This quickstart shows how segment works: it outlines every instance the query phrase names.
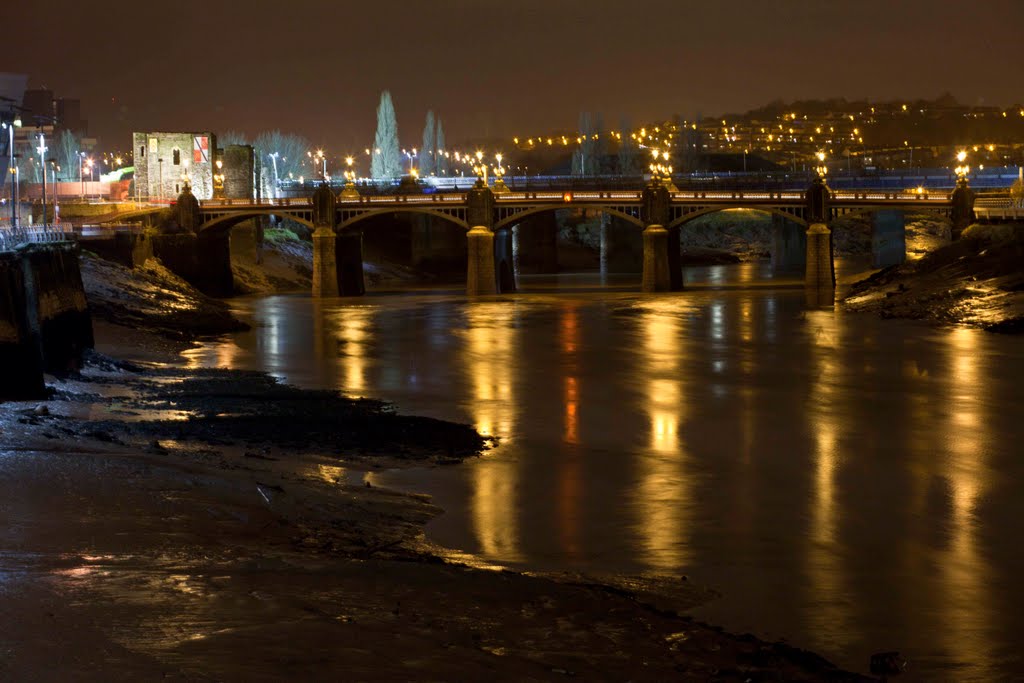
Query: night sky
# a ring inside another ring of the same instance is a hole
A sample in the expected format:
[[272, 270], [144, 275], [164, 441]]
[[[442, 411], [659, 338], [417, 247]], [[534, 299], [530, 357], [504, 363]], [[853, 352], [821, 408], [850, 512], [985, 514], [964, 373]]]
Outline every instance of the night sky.
[[617, 127], [623, 115], [633, 123], [740, 111], [775, 100], [838, 96], [879, 100], [937, 96], [947, 90], [966, 104], [1010, 105], [1024, 98], [1023, 0], [732, 0], [728, 2], [669, 0], [621, 2], [609, 0], [398, 0], [370, 2], [311, 1], [179, 2], [116, 4], [55, 1], [7, 3], [4, 9], [7, 42], [0, 70], [30, 74], [30, 87], [50, 87], [58, 96], [79, 97], [92, 134], [100, 136], [105, 147], [126, 147], [132, 130], [240, 130], [252, 135], [270, 127], [300, 133], [336, 154], [363, 149], [372, 139], [380, 90], [392, 90], [403, 145], [418, 146], [426, 110], [432, 107], [444, 121], [449, 143], [468, 138], [527, 136], [559, 128], [573, 129], [580, 110], [602, 112], [607, 127]]

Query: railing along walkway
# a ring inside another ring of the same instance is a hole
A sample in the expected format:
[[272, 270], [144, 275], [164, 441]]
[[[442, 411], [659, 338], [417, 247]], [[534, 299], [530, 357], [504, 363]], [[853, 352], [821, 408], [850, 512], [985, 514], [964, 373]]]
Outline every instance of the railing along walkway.
[[53, 226], [25, 226], [16, 228], [0, 228], [0, 252], [12, 251], [21, 246], [28, 244], [39, 244], [69, 242], [75, 239], [75, 233]]

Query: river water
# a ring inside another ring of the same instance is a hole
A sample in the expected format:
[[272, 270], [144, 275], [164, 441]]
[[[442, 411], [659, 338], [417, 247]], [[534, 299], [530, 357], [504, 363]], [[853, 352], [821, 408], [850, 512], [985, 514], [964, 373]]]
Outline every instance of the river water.
[[323, 302], [297, 295], [237, 300], [238, 312], [254, 322], [254, 330], [186, 353], [191, 365], [265, 370], [293, 383], [393, 401], [402, 412], [467, 422], [500, 442], [481, 459], [457, 466], [373, 473], [376, 484], [429, 493], [446, 512], [426, 530], [432, 540], [494, 564], [526, 569], [682, 575], [723, 595], [697, 611], [698, 618], [814, 650], [845, 667], [865, 672], [871, 652], [898, 649], [909, 662], [908, 680], [992, 680], [1024, 678], [1024, 583], [1024, 387], [1024, 339], [807, 307], [803, 290], [772, 279], [760, 264], [689, 269], [687, 292], [644, 296], [627, 280], [602, 288], [595, 275], [529, 280], [521, 293], [473, 302], [455, 291], [426, 290]]

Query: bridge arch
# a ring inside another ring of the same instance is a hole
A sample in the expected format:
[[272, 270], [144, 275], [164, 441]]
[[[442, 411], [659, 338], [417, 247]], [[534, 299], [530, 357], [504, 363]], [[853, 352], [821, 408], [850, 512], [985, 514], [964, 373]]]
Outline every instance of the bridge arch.
[[749, 210], [780, 217], [804, 227], [809, 225], [802, 216], [784, 211], [776, 207], [759, 205], [732, 206], [726, 205], [716, 205], [701, 208], [678, 217], [670, 222], [666, 229], [682, 227], [687, 223], [704, 216], [720, 212], [732, 210]]
[[336, 232], [340, 234], [350, 229], [355, 225], [364, 220], [377, 216], [399, 213], [414, 213], [443, 219], [466, 231], [471, 228], [464, 219], [446, 212], [425, 207], [411, 206], [394, 206], [392, 207], [366, 210], [342, 220], [336, 225]]
[[492, 226], [495, 231], [516, 225], [523, 219], [530, 216], [549, 211], [555, 211], [565, 209], [582, 209], [599, 211], [621, 219], [640, 228], [645, 227], [641, 219], [615, 206], [577, 202], [569, 202], [562, 204], [547, 204], [528, 208], [500, 219]]
[[219, 214], [204, 222], [197, 231], [201, 234], [221, 230], [229, 230], [236, 225], [248, 219], [263, 216], [277, 216], [295, 221], [307, 227], [311, 230], [315, 229], [313, 221], [306, 217], [307, 212], [290, 212], [279, 209], [273, 210], [266, 210], [255, 209], [249, 210]]
[[136, 209], [125, 212], [115, 214], [96, 221], [97, 224], [103, 224], [117, 222], [129, 222], [151, 216], [157, 215], [169, 207], [164, 206], [157, 207], [149, 207], [142, 209]]

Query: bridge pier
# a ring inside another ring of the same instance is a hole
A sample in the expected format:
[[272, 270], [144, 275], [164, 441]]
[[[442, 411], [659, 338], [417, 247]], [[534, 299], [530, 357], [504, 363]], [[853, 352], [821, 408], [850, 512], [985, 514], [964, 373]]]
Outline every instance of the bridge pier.
[[654, 224], [647, 227], [643, 232], [643, 259], [642, 292], [653, 292], [672, 291], [672, 279], [669, 271], [670, 265], [668, 242], [669, 233], [663, 226]]
[[494, 252], [494, 234], [486, 226], [475, 226], [467, 232], [468, 248], [468, 260], [466, 288], [468, 296], [488, 295], [497, 293], [497, 282], [495, 273]]
[[313, 254], [312, 295], [316, 297], [333, 297], [339, 295], [338, 238], [335, 232], [336, 214], [336, 198], [325, 181], [317, 187], [311, 198], [314, 231], [312, 236]]
[[798, 272], [804, 270], [807, 264], [807, 237], [801, 226], [778, 215], [772, 213], [772, 240], [771, 261], [773, 273]]
[[514, 293], [517, 289], [515, 271], [514, 255], [513, 232], [511, 228], [497, 230], [494, 234], [494, 265], [496, 277], [497, 293]]
[[882, 268], [903, 263], [906, 256], [905, 229], [905, 220], [903, 212], [896, 210], [879, 210], [874, 213], [873, 218], [872, 241], [872, 267], [877, 268]]
[[834, 290], [834, 268], [832, 254], [831, 231], [824, 223], [815, 223], [809, 227], [806, 233], [806, 257], [805, 286], [809, 289], [823, 289]]
[[[647, 292], [671, 291], [673, 283], [670, 271], [669, 240], [669, 232], [664, 226], [669, 222], [671, 197], [666, 187], [655, 179], [644, 188], [641, 197], [641, 217], [645, 227], [642, 235], [643, 249], [642, 291]], [[678, 260], [679, 244], [677, 232], [675, 249]]]
[[315, 229], [312, 236], [313, 250], [313, 260], [312, 293], [314, 297], [334, 297], [339, 295], [339, 271], [336, 250], [337, 237], [332, 227], [322, 225]]
[[[471, 227], [467, 234], [467, 246], [468, 258], [466, 287], [468, 296], [497, 294], [498, 288], [495, 266], [495, 236], [491, 228], [494, 224], [495, 202], [493, 193], [481, 178], [467, 193], [467, 222]], [[508, 238], [508, 264], [512, 265], [511, 239]]]
[[365, 294], [365, 286], [363, 264], [363, 236], [360, 230], [338, 234], [335, 239], [335, 252], [336, 268], [334, 272], [337, 294], [344, 296], [360, 296]]

